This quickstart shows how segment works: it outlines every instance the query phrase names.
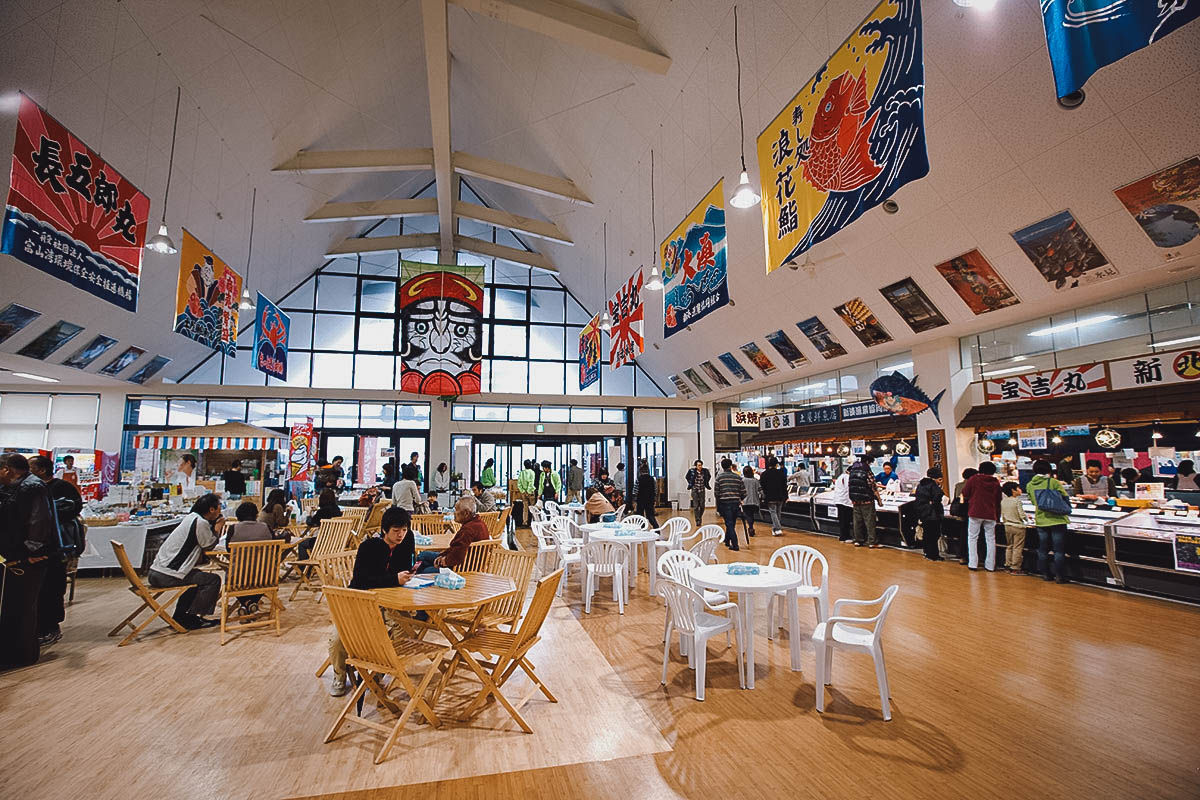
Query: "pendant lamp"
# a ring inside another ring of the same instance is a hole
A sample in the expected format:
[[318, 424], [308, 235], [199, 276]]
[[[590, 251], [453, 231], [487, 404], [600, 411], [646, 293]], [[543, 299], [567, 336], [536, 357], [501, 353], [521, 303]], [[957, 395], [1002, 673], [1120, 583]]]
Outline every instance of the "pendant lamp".
[[654, 153], [652, 148], [650, 155], [651, 210], [652, 234], [652, 248], [654, 255], [652, 259], [652, 266], [649, 277], [645, 284], [645, 288], [652, 291], [658, 291], [663, 289], [663, 282], [658, 266], [658, 242], [656, 234], [655, 213], [654, 168]]
[[244, 311], [252, 311], [255, 307], [248, 290], [248, 283], [250, 274], [254, 226], [254, 220], [256, 201], [256, 186], [252, 193], [252, 203], [250, 219], [250, 225], [248, 251], [246, 266], [246, 276], [243, 282], [243, 290], [240, 301], [239, 308]]
[[167, 204], [169, 193], [177, 133], [181, 91], [181, 87], [177, 87], [177, 97], [167, 178], [163, 201], [163, 209], [160, 225], [157, 233], [146, 241], [145, 248], [159, 254], [170, 255], [178, 252], [177, 247], [169, 235], [165, 220]]
[[739, 125], [741, 152], [741, 171], [739, 183], [733, 195], [730, 199], [730, 204], [738, 208], [749, 208], [757, 205], [761, 202], [761, 197], [750, 183], [746, 165], [744, 141], [745, 137], [741, 90], [741, 69], [738, 33], [737, 5], [734, 10], [735, 55], [737, 66], [737, 100], [739, 115]]
[[609, 332], [612, 328], [612, 319], [607, 309], [607, 223], [605, 222], [603, 228], [604, 270], [603, 299], [602, 297], [603, 309], [598, 322], [598, 330], [605, 332]]

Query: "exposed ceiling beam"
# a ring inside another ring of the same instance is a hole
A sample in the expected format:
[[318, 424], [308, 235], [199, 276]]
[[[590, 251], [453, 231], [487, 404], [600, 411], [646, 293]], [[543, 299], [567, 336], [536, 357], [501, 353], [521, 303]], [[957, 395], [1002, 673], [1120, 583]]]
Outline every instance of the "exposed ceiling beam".
[[490, 257], [556, 274], [558, 270], [553, 265], [548, 258], [540, 254], [496, 244], [491, 242], [470, 237], [458, 235], [453, 238], [457, 249], [483, 256]]
[[639, 33], [636, 21], [568, 0], [449, 0], [454, 4], [478, 14], [545, 35], [566, 43], [586, 48], [606, 56], [658, 74], [666, 74], [671, 64], [671, 58], [653, 49]]
[[424, 35], [424, 45], [432, 132], [433, 154], [439, 227], [441, 259], [443, 263], [454, 263], [453, 233], [454, 229], [453, 214], [454, 195], [451, 177], [450, 62], [446, 0], [422, 0], [421, 4]]
[[574, 242], [561, 231], [558, 226], [551, 222], [529, 218], [477, 204], [459, 201], [455, 206], [455, 216], [473, 220], [560, 244], [573, 246]]
[[402, 148], [381, 150], [325, 151], [301, 151], [272, 170], [278, 172], [315, 173], [334, 172], [379, 172], [429, 170], [433, 168], [435, 154], [431, 148]]
[[350, 255], [358, 255], [405, 250], [430, 249], [439, 247], [440, 242], [439, 234], [410, 234], [395, 236], [347, 238], [326, 253], [326, 258]]
[[582, 205], [593, 205], [592, 201], [570, 180], [541, 174], [500, 162], [459, 151], [453, 154], [453, 169], [459, 173], [475, 177], [546, 196], [563, 199]]
[[304, 219], [305, 222], [337, 222], [371, 220], [430, 215], [437, 214], [437, 200], [433, 198], [416, 198], [412, 199], [390, 199], [371, 201], [347, 202], [335, 202], [327, 203]]

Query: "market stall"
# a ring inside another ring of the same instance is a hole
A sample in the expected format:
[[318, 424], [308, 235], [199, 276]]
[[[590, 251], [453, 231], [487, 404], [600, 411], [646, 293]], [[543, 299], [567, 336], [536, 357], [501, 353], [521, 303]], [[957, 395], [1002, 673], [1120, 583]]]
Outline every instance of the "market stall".
[[195, 471], [197, 488], [225, 493], [221, 475], [236, 461], [256, 463], [258, 469], [247, 470], [247, 490], [244, 496], [261, 504], [266, 492], [278, 483], [278, 452], [287, 450], [289, 437], [271, 430], [243, 423], [232, 422], [221, 425], [187, 428], [140, 434], [134, 438], [134, 448], [145, 451], [157, 451], [161, 457], [141, 469], [150, 472], [151, 480], [168, 484], [170, 475], [182, 452], [191, 452], [198, 460]]

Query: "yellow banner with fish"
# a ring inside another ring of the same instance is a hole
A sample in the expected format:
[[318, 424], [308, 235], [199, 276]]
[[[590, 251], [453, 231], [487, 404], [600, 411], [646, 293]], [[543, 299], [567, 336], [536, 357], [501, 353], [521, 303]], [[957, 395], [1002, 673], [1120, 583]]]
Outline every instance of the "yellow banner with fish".
[[756, 147], [763, 196], [762, 207], [768, 273], [792, 261], [817, 243], [834, 235], [908, 182], [924, 177], [929, 171], [923, 120], [923, 69], [920, 0], [883, 0], [759, 135]]

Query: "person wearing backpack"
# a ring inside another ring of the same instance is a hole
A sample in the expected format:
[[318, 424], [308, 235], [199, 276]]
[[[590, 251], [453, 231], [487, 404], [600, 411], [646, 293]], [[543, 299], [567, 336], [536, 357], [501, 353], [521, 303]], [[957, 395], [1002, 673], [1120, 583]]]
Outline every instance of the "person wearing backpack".
[[0, 669], [35, 664], [41, 655], [37, 632], [38, 598], [48, 562], [58, 557], [58, 535], [52, 508], [45, 482], [29, 471], [28, 461], [22, 454], [10, 453], [0, 454], [0, 554], [6, 562], [0, 569], [4, 581], [0, 601]]
[[57, 519], [60, 541], [59, 554], [48, 559], [38, 600], [37, 631], [40, 647], [46, 647], [62, 639], [61, 623], [65, 618], [64, 598], [67, 586], [67, 563], [82, 554], [84, 546], [84, 529], [79, 518], [83, 505], [81, 496], [75, 485], [64, 479], [53, 477], [53, 461], [39, 454], [29, 459], [30, 472], [44, 481]]
[[962, 488], [962, 496], [967, 505], [968, 568], [973, 571], [977, 571], [979, 566], [978, 542], [981, 530], [986, 541], [986, 550], [985, 569], [990, 572], [994, 571], [996, 554], [995, 529], [1000, 517], [1000, 509], [1002, 492], [1000, 482], [995, 478], [996, 464], [989, 460], [980, 464], [978, 473], [967, 480]]
[[854, 547], [868, 546], [871, 550], [883, 547], [878, 543], [876, 528], [876, 503], [879, 499], [879, 490], [871, 466], [875, 457], [865, 454], [848, 469], [848, 488], [849, 498], [852, 504], [853, 537]]
[[[1061, 482], [1051, 476], [1052, 466], [1047, 460], [1037, 460], [1033, 465], [1034, 475], [1026, 485], [1026, 492], [1035, 503], [1035, 525], [1038, 535], [1037, 569], [1045, 581], [1055, 580], [1062, 585], [1069, 582], [1066, 572], [1065, 553], [1070, 507], [1067, 491]], [[1049, 553], [1052, 548], [1054, 554], [1052, 571], [1050, 564]]]

